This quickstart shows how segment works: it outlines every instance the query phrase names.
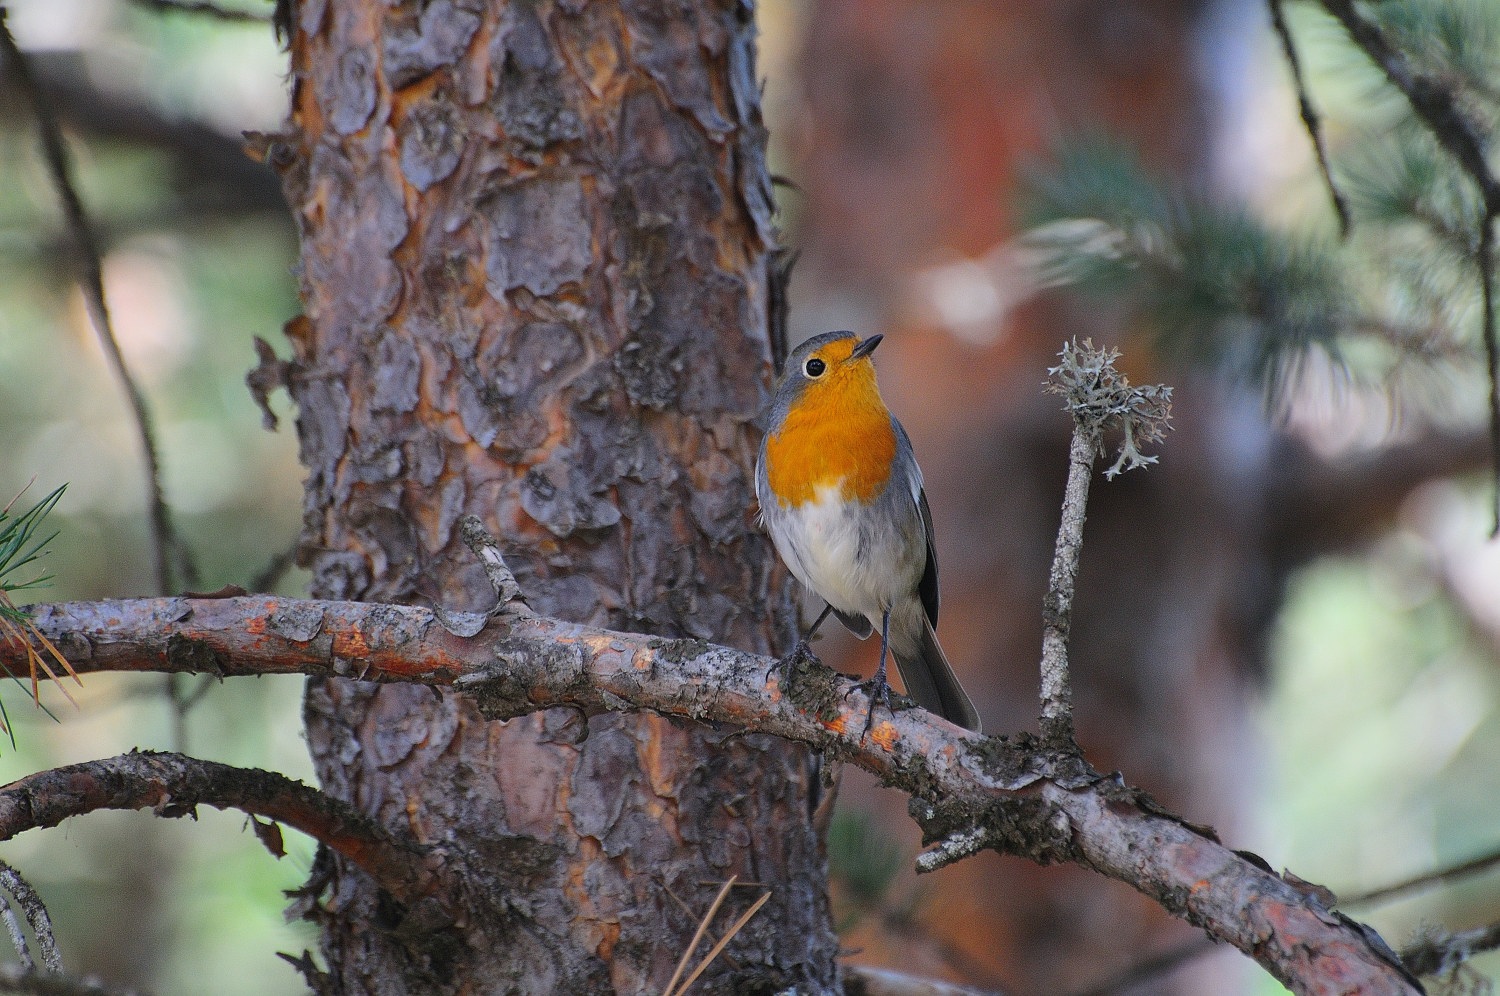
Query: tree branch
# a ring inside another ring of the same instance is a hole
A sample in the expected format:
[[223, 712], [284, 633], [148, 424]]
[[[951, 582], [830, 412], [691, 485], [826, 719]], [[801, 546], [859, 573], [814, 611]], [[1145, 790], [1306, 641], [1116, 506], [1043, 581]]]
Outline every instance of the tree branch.
[[248, 10], [226, 8], [204, 0], [131, 0], [136, 6], [158, 13], [180, 13], [204, 16], [229, 23], [252, 24], [271, 24], [271, 15]]
[[[633, 709], [706, 722], [721, 722], [804, 742], [874, 773], [916, 800], [913, 807], [929, 841], [941, 840], [949, 850], [990, 848], [1044, 863], [1070, 861], [1132, 885], [1169, 911], [1249, 954], [1297, 993], [1410, 993], [1420, 990], [1371, 934], [1255, 861], [1220, 844], [1211, 831], [1178, 819], [1117, 778], [1098, 774], [1079, 758], [1038, 750], [1034, 739], [980, 738], [919, 709], [896, 710], [860, 739], [869, 702], [856, 684], [806, 663], [784, 676], [769, 667], [772, 659], [706, 643], [610, 631], [523, 613], [503, 612], [472, 639], [453, 635], [429, 609], [408, 606], [247, 596], [221, 599], [176, 598], [32, 606], [36, 626], [67, 652], [79, 671], [172, 671], [232, 675], [294, 673], [453, 685], [471, 695], [484, 714], [499, 720], [562, 704], [591, 712]], [[158, 784], [126, 795], [136, 805], [223, 799], [164, 796]], [[25, 647], [0, 642], [0, 666], [24, 667]], [[190, 763], [184, 759], [132, 754], [133, 764]], [[292, 813], [267, 807], [256, 811], [299, 826]], [[66, 789], [69, 776], [48, 772], [18, 784], [54, 777]], [[63, 806], [47, 818], [53, 823], [74, 811]], [[32, 814], [23, 825], [46, 825]]]
[[1453, 91], [1437, 80], [1417, 71], [1406, 57], [1385, 35], [1378, 25], [1359, 12], [1352, 0], [1323, 0], [1322, 6], [1342, 24], [1350, 38], [1385, 74], [1388, 80], [1403, 94], [1437, 139], [1476, 183], [1490, 217], [1500, 214], [1500, 186], [1490, 169], [1486, 157], [1483, 129], [1462, 104]]
[[1294, 41], [1284, 15], [1283, 0], [1268, 0], [1273, 28], [1281, 43], [1283, 52], [1291, 74], [1302, 120], [1314, 150], [1317, 164], [1327, 189], [1339, 223], [1340, 237], [1347, 238], [1353, 226], [1349, 207], [1332, 174], [1320, 117], [1312, 104]]
[[237, 810], [283, 823], [309, 835], [359, 866], [397, 899], [410, 904], [438, 891], [437, 857], [392, 838], [389, 831], [345, 803], [304, 784], [271, 772], [240, 768], [170, 753], [134, 752], [129, 754], [50, 769], [0, 787], [0, 840], [7, 840], [28, 829], [56, 826], [67, 818], [103, 809], [152, 809], [158, 816], [179, 817], [192, 814], [198, 805]]
[[[1409, 894], [1452, 883], [1500, 866], [1500, 849], [1361, 893], [1346, 893], [1339, 896], [1338, 907], [1346, 910], [1379, 905], [1407, 897]], [[1071, 996], [1108, 996], [1113, 993], [1133, 991], [1145, 982], [1167, 974], [1186, 963], [1217, 949], [1213, 944], [1201, 937], [1157, 953], [1085, 988], [1073, 991]], [[1435, 949], [1447, 938], [1456, 937], [1461, 948], [1475, 931], [1452, 935], [1436, 934], [1408, 947], [1401, 955], [1403, 962], [1415, 974], [1422, 976], [1433, 974], [1426, 969]], [[1470, 945], [1470, 953], [1477, 953], [1483, 949]]]
[[1041, 662], [1041, 727], [1044, 737], [1058, 746], [1075, 742], [1068, 651], [1068, 640], [1071, 628], [1071, 609], [1080, 557], [1088, 494], [1094, 459], [1099, 447], [1099, 431], [1076, 423], [1069, 451], [1069, 466], [1060, 522], [1043, 610], [1044, 629]]
[[1424, 976], [1446, 976], [1457, 970], [1476, 955], [1500, 948], [1500, 922], [1466, 931], [1454, 933], [1437, 932], [1408, 947], [1401, 955], [1415, 972]]
[[[13, 867], [0, 861], [0, 886], [9, 896], [14, 906], [20, 909], [37, 940], [43, 963], [48, 972], [61, 974], [63, 968], [50, 915], [37, 892]], [[7, 925], [24, 968], [30, 970], [35, 967], [23, 933], [15, 920], [12, 906], [8, 903], [5, 910]]]
[[1425, 482], [1468, 472], [1484, 466], [1489, 457], [1486, 430], [1429, 433], [1373, 451], [1330, 460], [1312, 451], [1304, 442], [1288, 436], [1279, 440], [1268, 471], [1266, 543], [1270, 555], [1281, 565], [1297, 565], [1325, 551], [1353, 548], [1390, 526], [1412, 491]]
[[1062, 396], [1075, 424], [1069, 451], [1069, 469], [1043, 613], [1044, 630], [1041, 663], [1041, 731], [1049, 746], [1076, 751], [1068, 654], [1068, 641], [1091, 474], [1106, 430], [1120, 430], [1123, 440], [1117, 460], [1105, 473], [1107, 478], [1157, 461], [1139, 451], [1139, 444], [1160, 440], [1169, 426], [1171, 389], [1160, 385], [1134, 389], [1113, 365], [1120, 355], [1112, 349], [1097, 350], [1087, 341], [1066, 343], [1059, 355], [1059, 365], [1049, 369], [1045, 391]]
[[[1493, 295], [1493, 226], [1500, 213], [1500, 183], [1488, 165], [1486, 132], [1451, 87], [1414, 69], [1404, 53], [1388, 39], [1378, 24], [1359, 13], [1352, 0], [1323, 0], [1323, 7], [1343, 25], [1351, 40], [1384, 72], [1388, 80], [1405, 95], [1412, 108], [1442, 146], [1452, 155], [1478, 188], [1483, 204], [1476, 258], [1482, 298], [1482, 332], [1490, 384], [1489, 405], [1493, 474], [1500, 477], [1500, 350], [1494, 316]], [[1495, 487], [1492, 535], [1500, 535], [1500, 483]]]

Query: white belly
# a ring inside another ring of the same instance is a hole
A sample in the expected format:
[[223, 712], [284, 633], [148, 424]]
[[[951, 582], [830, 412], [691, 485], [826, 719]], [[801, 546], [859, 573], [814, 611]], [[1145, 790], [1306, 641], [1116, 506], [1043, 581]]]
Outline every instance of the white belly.
[[907, 547], [895, 532], [883, 507], [865, 522], [863, 534], [854, 508], [839, 501], [840, 485], [819, 486], [814, 499], [792, 509], [776, 510], [772, 533], [781, 554], [795, 578], [842, 612], [864, 616], [878, 628], [883, 611], [915, 591], [926, 556], [924, 538], [917, 532], [916, 550]]

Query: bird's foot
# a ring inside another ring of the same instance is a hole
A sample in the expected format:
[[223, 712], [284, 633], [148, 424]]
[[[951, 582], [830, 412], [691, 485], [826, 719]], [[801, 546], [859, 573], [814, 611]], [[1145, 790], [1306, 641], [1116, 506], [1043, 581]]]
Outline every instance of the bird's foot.
[[861, 743], [865, 740], [873, 726], [874, 714], [877, 706], [883, 706], [888, 713], [894, 713], [891, 702], [891, 687], [882, 671], [869, 679], [855, 684], [851, 690], [864, 691], [869, 697], [869, 706], [860, 739]]
[[799, 640], [792, 650], [786, 655], [773, 663], [766, 673], [765, 677], [768, 681], [772, 673], [777, 673], [784, 676], [800, 664], [821, 664], [821, 661], [812, 650], [809, 641], [805, 638]]

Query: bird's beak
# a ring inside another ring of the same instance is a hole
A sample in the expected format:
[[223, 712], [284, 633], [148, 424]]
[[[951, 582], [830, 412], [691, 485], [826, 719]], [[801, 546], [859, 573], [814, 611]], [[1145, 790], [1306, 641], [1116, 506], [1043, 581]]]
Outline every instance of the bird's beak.
[[880, 343], [883, 339], [883, 334], [876, 334], [859, 342], [852, 351], [851, 355], [851, 359], [857, 359], [870, 355]]

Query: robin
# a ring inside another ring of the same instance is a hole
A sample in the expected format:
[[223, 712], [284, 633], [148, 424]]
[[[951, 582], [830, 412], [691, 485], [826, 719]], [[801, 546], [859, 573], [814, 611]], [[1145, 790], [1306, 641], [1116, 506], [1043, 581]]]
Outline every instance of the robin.
[[872, 681], [871, 724], [875, 700], [890, 707], [885, 658], [893, 656], [909, 695], [922, 706], [967, 729], [980, 731], [980, 720], [936, 639], [939, 594], [932, 521], [919, 469], [907, 434], [882, 400], [871, 355], [884, 337], [878, 334], [862, 340], [849, 331], [815, 335], [792, 352], [777, 388], [757, 465], [756, 486], [762, 518], [781, 558], [798, 580], [828, 604], [789, 658], [810, 654], [809, 643], [830, 611], [861, 640], [880, 628], [881, 658]]

